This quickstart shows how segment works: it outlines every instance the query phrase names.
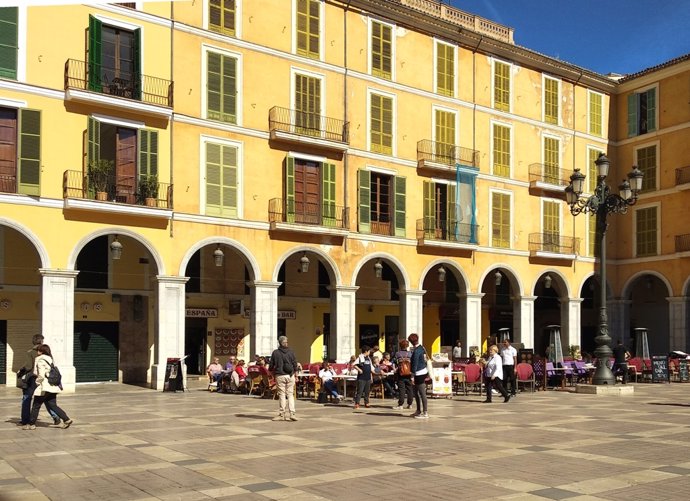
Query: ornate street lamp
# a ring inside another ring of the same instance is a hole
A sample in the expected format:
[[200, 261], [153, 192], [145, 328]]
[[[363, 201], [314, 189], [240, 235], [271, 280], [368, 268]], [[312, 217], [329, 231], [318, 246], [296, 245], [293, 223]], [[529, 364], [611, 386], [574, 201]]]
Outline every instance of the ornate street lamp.
[[596, 348], [594, 353], [597, 358], [597, 367], [592, 381], [594, 385], [609, 384], [615, 384], [615, 378], [608, 364], [612, 351], [609, 345], [611, 341], [608, 331], [606, 296], [606, 242], [607, 218], [609, 214], [625, 214], [629, 206], [635, 204], [642, 186], [643, 173], [635, 166], [619, 187], [619, 194], [612, 193], [606, 182], [610, 164], [609, 160], [602, 152], [595, 162], [597, 169], [597, 184], [594, 194], [588, 197], [582, 197], [585, 176], [576, 168], [570, 178], [570, 183], [565, 190], [566, 200], [570, 207], [570, 211], [575, 217], [582, 212], [596, 214], [597, 234], [600, 252], [600, 271], [599, 275], [600, 295], [600, 311], [598, 325], [598, 333], [595, 338]]
[[374, 265], [375, 277], [378, 278], [382, 278], [383, 268], [383, 264], [382, 264], [380, 259], [379, 258]]
[[115, 235], [114, 239], [111, 243], [110, 246], [111, 256], [113, 260], [117, 260], [121, 259], [122, 252], [123, 246], [119, 241], [118, 239], [118, 235]]
[[220, 247], [220, 244], [217, 244], [217, 248], [215, 249], [213, 253], [214, 263], [216, 267], [220, 267], [223, 266], [224, 260], [224, 253]]

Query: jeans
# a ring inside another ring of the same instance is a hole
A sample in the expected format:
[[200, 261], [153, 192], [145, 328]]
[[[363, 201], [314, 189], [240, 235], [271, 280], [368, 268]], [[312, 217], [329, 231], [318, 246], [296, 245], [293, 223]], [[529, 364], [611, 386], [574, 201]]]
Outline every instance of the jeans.
[[[31, 377], [26, 388], [22, 390], [21, 414], [20, 418], [21, 420], [21, 424], [29, 424], [31, 418], [32, 400], [34, 392], [37, 386], [35, 382], [37, 378]], [[53, 421], [59, 417], [47, 404], [46, 407]]]
[[323, 386], [326, 391], [331, 395], [336, 398], [340, 398], [336, 387], [335, 381], [331, 379], [328, 380], [324, 381]]
[[28, 424], [35, 424], [40, 408], [44, 403], [47, 409], [48, 408], [49, 412], [53, 412], [58, 417], [64, 421], [68, 421], [70, 419], [67, 415], [57, 404], [56, 399], [58, 394], [46, 392], [41, 396], [35, 396], [32, 408], [31, 409], [31, 416]]
[[363, 380], [357, 379], [357, 388], [354, 400], [354, 404], [359, 404], [360, 399], [364, 396], [364, 403], [369, 405], [369, 398], [371, 383], [371, 379]]
[[427, 412], [427, 405], [426, 386], [425, 382], [427, 374], [422, 375], [414, 375], [414, 396], [417, 408], [417, 412]]
[[295, 375], [279, 375], [275, 377], [279, 401], [280, 415], [287, 418], [295, 414], [295, 401], [294, 397], [295, 379]]
[[405, 401], [405, 396], [407, 401], [407, 405], [411, 406], [413, 399], [413, 386], [412, 382], [411, 377], [404, 377], [398, 376], [397, 382], [398, 386], [398, 405], [402, 406]]

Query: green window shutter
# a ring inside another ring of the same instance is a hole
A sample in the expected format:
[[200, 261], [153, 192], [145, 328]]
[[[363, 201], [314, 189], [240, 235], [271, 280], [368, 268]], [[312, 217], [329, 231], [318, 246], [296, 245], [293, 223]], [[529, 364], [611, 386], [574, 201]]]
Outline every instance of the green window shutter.
[[494, 107], [499, 110], [508, 112], [510, 109], [510, 65], [496, 61], [494, 65]]
[[509, 177], [510, 173], [510, 128], [496, 124], [494, 124], [493, 130], [494, 134], [493, 141], [493, 174], [497, 176]]
[[590, 93], [589, 120], [589, 130], [592, 135], [602, 136], [602, 97], [600, 94]]
[[545, 120], [547, 123], [556, 124], [558, 123], [558, 108], [559, 104], [558, 97], [558, 81], [550, 78], [545, 78], [544, 98], [545, 108]]
[[19, 142], [18, 149], [19, 153], [18, 192], [23, 194], [40, 196], [40, 168], [41, 159], [40, 155], [41, 137], [41, 112], [37, 110], [30, 110], [22, 109], [19, 114]]
[[370, 143], [371, 151], [381, 153], [388, 154], [392, 154], [392, 132], [393, 128], [392, 119], [392, 98], [382, 96], [375, 94], [371, 94], [370, 101]]
[[158, 132], [146, 129], [141, 129], [138, 134], [138, 154], [139, 156], [138, 171], [139, 176], [150, 175], [158, 176]]
[[285, 163], [285, 213], [286, 221], [291, 223], [295, 222], [295, 158], [287, 156]]
[[560, 181], [559, 176], [559, 141], [555, 138], [546, 137], [544, 140], [544, 162], [543, 171], [544, 181], [551, 184], [558, 185]]
[[134, 42], [133, 45], [133, 73], [132, 77], [133, 85], [133, 98], [139, 100], [141, 99], [142, 84], [141, 65], [141, 29], [135, 29], [133, 33]]
[[206, 143], [206, 208], [207, 214], [220, 216], [222, 213], [222, 192], [221, 188], [222, 184], [221, 173], [222, 169], [221, 160], [221, 145], [213, 143]]
[[372, 74], [379, 77], [390, 79], [392, 66], [392, 32], [391, 27], [377, 22], [372, 22], [371, 58]]
[[317, 0], [297, 0], [297, 53], [312, 58], [319, 58], [319, 28], [320, 2]]
[[627, 100], [628, 106], [628, 135], [629, 137], [638, 135], [639, 128], [638, 127], [638, 111], [639, 95], [634, 93], [629, 95]]
[[237, 147], [212, 143], [206, 143], [206, 214], [224, 217], [237, 217], [238, 211], [238, 168]]
[[454, 75], [455, 71], [454, 66], [454, 48], [443, 43], [437, 42], [437, 58], [436, 62], [437, 68], [437, 92], [442, 95], [449, 96], [453, 96], [454, 88]]
[[446, 213], [447, 232], [449, 236], [455, 234], [456, 236], [459, 229], [459, 221], [458, 206], [456, 198], [456, 192], [457, 192], [455, 184], [449, 184], [447, 188]]
[[100, 159], [100, 122], [89, 115], [87, 123], [87, 165]]
[[0, 9], [0, 77], [4, 78], [17, 79], [18, 54], [18, 7], [5, 7]]
[[335, 164], [329, 163], [324, 163], [322, 166], [322, 216], [323, 220], [322, 225], [330, 227], [336, 227], [338, 218], [336, 212], [336, 181]]
[[223, 56], [222, 59], [223, 70], [222, 77], [222, 97], [223, 101], [222, 112], [222, 121], [230, 123], [236, 123], [236, 103], [237, 83], [236, 72], [237, 60], [231, 57]]
[[222, 172], [222, 195], [223, 215], [229, 217], [234, 218], [238, 218], [238, 169], [237, 148], [226, 145], [221, 146]]
[[207, 52], [207, 116], [209, 119], [232, 123], [236, 123], [236, 101], [237, 83], [236, 79], [237, 65], [237, 60], [232, 57], [222, 55], [218, 53]]
[[423, 210], [424, 232], [424, 238], [434, 238], [436, 225], [435, 218], [435, 209], [434, 211], [435, 202], [434, 191], [435, 183], [428, 181], [423, 181]]
[[359, 208], [358, 213], [359, 223], [358, 227], [360, 233], [370, 233], [371, 231], [370, 225], [371, 215], [371, 173], [366, 170], [360, 170], [358, 175], [359, 177]]
[[395, 196], [394, 200], [395, 236], [405, 237], [406, 233], [406, 209], [405, 205], [406, 197], [406, 178], [397, 176], [394, 179]]
[[210, 0], [209, 5], [209, 29], [212, 31], [229, 35], [234, 36], [235, 32], [235, 0]]
[[102, 91], [102, 82], [101, 78], [102, 68], [102, 49], [101, 40], [102, 22], [94, 16], [89, 16], [89, 22], [88, 69], [88, 78], [87, 76], [89, 90], [100, 92]]
[[651, 89], [647, 91], [647, 113], [646, 117], [647, 121], [647, 132], [656, 131], [656, 89]]

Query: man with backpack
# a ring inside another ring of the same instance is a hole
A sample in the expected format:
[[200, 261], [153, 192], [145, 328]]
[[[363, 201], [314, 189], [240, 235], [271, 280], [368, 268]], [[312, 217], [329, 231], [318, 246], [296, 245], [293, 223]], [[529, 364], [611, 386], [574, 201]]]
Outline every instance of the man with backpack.
[[[408, 349], [409, 343], [405, 338], [399, 342], [400, 350], [395, 354], [396, 376], [396, 381], [398, 389], [398, 405], [393, 407], [394, 410], [410, 409], [413, 401], [412, 373], [411, 370], [411, 355]], [[407, 404], [403, 408], [406, 398]]]

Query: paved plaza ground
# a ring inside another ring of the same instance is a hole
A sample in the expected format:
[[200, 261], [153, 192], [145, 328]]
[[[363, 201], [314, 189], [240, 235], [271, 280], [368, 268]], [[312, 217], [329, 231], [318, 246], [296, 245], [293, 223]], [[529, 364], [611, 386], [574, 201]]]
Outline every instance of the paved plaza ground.
[[255, 397], [209, 393], [202, 381], [190, 383], [190, 392], [166, 393], [120, 384], [78, 385], [76, 394], [60, 395], [59, 402], [76, 423], [67, 430], [53, 428], [44, 409], [36, 431], [25, 431], [16, 425], [20, 403], [20, 389], [0, 388], [0, 501], [63, 500], [67, 501], [152, 500], [347, 500], [512, 499], [625, 500], [688, 499], [690, 491], [690, 384], [636, 384], [633, 396], [617, 397], [575, 394], [565, 391], [523, 393], [506, 405], [499, 396], [492, 405], [482, 404], [479, 395], [430, 401], [430, 420], [411, 419], [408, 411], [393, 411], [391, 400], [372, 399], [372, 408], [354, 411], [351, 404], [326, 405], [304, 400], [298, 401], [299, 422], [273, 422], [278, 402]]

